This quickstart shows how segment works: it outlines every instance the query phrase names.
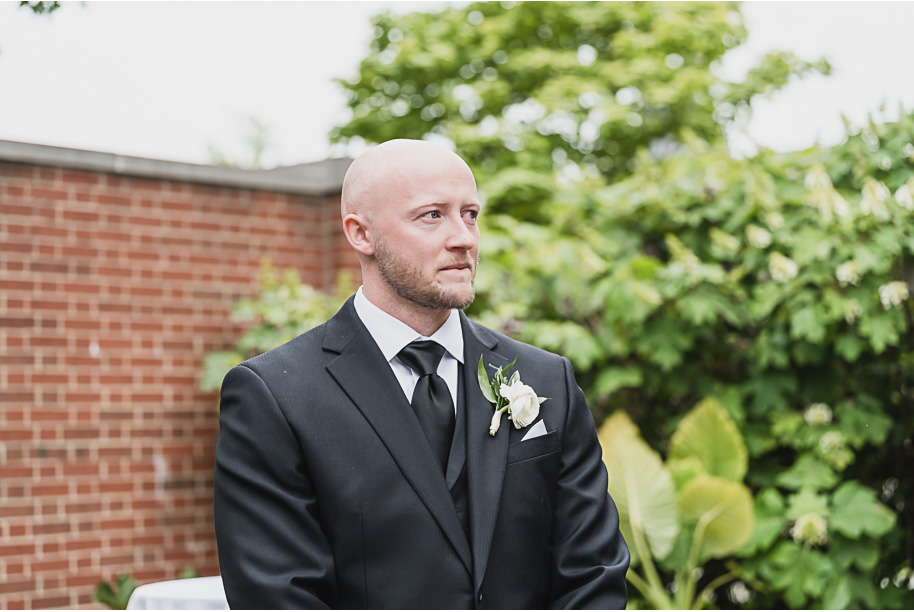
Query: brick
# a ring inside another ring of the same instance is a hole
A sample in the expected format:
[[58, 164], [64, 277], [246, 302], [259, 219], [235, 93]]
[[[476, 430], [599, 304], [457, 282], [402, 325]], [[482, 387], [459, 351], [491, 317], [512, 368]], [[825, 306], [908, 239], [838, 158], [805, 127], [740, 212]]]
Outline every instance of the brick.
[[71, 210], [64, 210], [62, 215], [64, 220], [73, 221], [96, 222], [100, 220], [100, 215], [94, 212]]
[[34, 261], [30, 263], [29, 267], [32, 272], [41, 273], [61, 273], [66, 274], [69, 268], [67, 263], [56, 263], [48, 262]]
[[7, 252], [30, 253], [32, 250], [32, 244], [26, 243], [4, 242], [0, 242], [0, 252]]
[[28, 440], [32, 438], [32, 433], [31, 429], [9, 427], [0, 428], [0, 441], [5, 441]]
[[[7, 204], [0, 204], [0, 215], [7, 218], [11, 216], [23, 216], [32, 217], [32, 207]], [[17, 188], [7, 187], [7, 190], [10, 195], [22, 195], [22, 190]], [[18, 189], [18, 193], [13, 191], [13, 189]]]
[[34, 317], [0, 317], [0, 328], [17, 328], [32, 327], [35, 323]]
[[34, 609], [60, 608], [71, 606], [71, 599], [70, 595], [61, 595], [60, 596], [33, 598], [30, 606]]
[[98, 196], [98, 202], [101, 204], [110, 204], [122, 206], [129, 206], [132, 202], [131, 198], [123, 196], [103, 194]]
[[[0, 465], [0, 481], [12, 478], [31, 478], [33, 474], [33, 466], [16, 466]], [[2, 515], [3, 510], [0, 506], [0, 515]]]
[[94, 258], [98, 257], [99, 253], [98, 249], [82, 247], [76, 247], [64, 246], [62, 249], [62, 255], [66, 257], [89, 258]]
[[41, 484], [31, 486], [31, 493], [32, 497], [53, 496], [59, 496], [66, 495], [69, 490], [69, 484]]
[[0, 594], [5, 593], [20, 593], [26, 591], [33, 591], [36, 586], [36, 582], [34, 578], [28, 578], [30, 579], [18, 580], [0, 581]]
[[31, 304], [33, 310], [42, 310], [65, 311], [70, 307], [67, 301], [32, 299]]
[[66, 374], [54, 374], [36, 373], [32, 375], [32, 382], [35, 384], [66, 384], [69, 380], [69, 376]]
[[100, 549], [102, 546], [102, 540], [99, 538], [91, 538], [89, 539], [69, 539], [64, 545], [65, 550], [69, 552], [83, 550], [91, 550]]
[[99, 175], [92, 173], [63, 169], [61, 178], [65, 182], [73, 182], [91, 185], [97, 184], [101, 182]]
[[31, 196], [37, 199], [41, 199], [64, 200], [68, 199], [69, 195], [66, 191], [38, 188], [33, 187], [31, 190]]
[[32, 573], [49, 572], [59, 572], [68, 570], [70, 567], [69, 559], [59, 559], [44, 561], [32, 561], [30, 565]]
[[[32, 281], [24, 280], [14, 280], [0, 279], [0, 290], [19, 291], [33, 291], [35, 285]], [[2, 251], [2, 245], [0, 245], [0, 251]]]

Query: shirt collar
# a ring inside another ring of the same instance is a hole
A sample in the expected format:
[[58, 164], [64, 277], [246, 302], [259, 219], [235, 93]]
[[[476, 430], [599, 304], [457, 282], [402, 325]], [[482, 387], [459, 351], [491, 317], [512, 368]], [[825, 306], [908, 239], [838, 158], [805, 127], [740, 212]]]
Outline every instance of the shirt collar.
[[433, 340], [443, 346], [449, 354], [463, 364], [463, 338], [458, 309], [452, 309], [444, 324], [430, 337], [423, 336], [401, 321], [372, 304], [363, 294], [361, 286], [354, 297], [354, 306], [358, 315], [381, 350], [385, 358], [389, 361], [411, 342], [419, 340]]

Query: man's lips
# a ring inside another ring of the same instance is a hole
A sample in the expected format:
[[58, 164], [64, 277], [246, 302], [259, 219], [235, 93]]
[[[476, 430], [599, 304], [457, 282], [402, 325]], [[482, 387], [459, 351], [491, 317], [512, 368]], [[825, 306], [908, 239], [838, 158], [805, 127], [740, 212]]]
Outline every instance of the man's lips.
[[472, 266], [468, 263], [457, 263], [459, 264], [454, 264], [441, 268], [441, 270], [472, 270]]

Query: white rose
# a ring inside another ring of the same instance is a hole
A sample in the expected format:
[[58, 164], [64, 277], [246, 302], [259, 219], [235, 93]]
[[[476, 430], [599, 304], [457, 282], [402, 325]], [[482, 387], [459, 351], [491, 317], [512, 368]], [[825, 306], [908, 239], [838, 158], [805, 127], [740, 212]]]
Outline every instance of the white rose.
[[533, 389], [518, 380], [512, 385], [503, 384], [500, 389], [500, 395], [507, 400], [512, 421], [516, 429], [520, 429], [529, 425], [536, 419], [539, 413], [539, 406], [542, 400], [538, 397]]

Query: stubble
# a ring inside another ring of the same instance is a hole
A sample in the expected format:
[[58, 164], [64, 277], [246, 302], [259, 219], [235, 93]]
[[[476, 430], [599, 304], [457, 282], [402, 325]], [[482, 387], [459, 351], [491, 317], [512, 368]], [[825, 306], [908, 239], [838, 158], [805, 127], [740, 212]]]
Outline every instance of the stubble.
[[[472, 303], [475, 297], [474, 282], [478, 257], [471, 264], [472, 274], [468, 293], [458, 290], [445, 290], [422, 278], [421, 269], [411, 263], [408, 259], [401, 257], [391, 250], [383, 239], [378, 239], [375, 245], [375, 255], [381, 275], [385, 281], [398, 296], [423, 308], [434, 310], [464, 309]], [[470, 263], [468, 258], [465, 263]]]

